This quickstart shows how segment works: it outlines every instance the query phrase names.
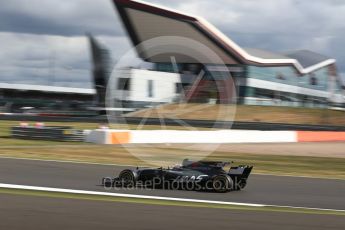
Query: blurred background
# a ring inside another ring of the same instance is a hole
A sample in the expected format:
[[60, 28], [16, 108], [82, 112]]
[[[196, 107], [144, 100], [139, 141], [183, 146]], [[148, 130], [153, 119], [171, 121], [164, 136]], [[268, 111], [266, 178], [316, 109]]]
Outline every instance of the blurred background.
[[[238, 60], [223, 50], [217, 50], [217, 54], [230, 57], [225, 62], [226, 66], [221, 68], [203, 63], [195, 63], [189, 60], [175, 60], [175, 63], [165, 58], [148, 60], [141, 56], [133, 56], [133, 62], [122, 68], [120, 73], [112, 83], [118, 94], [113, 98], [117, 103], [106, 104], [106, 89], [112, 72], [118, 61], [133, 45], [137, 45], [128, 25], [121, 23], [131, 20], [136, 26], [141, 42], [153, 36], [163, 36], [167, 34], [154, 14], [143, 16], [136, 12], [125, 15], [114, 14], [113, 2], [106, 0], [97, 1], [75, 0], [66, 2], [46, 1], [32, 1], [28, 3], [16, 0], [4, 3], [0, 10], [1, 14], [0, 35], [1, 40], [0, 69], [0, 112], [5, 116], [26, 115], [17, 120], [30, 120], [31, 116], [85, 118], [99, 119], [99, 123], [106, 122], [105, 114], [110, 110], [119, 116], [139, 118], [144, 117], [173, 116], [182, 120], [217, 120], [245, 122], [322, 125], [341, 126], [345, 124], [344, 76], [345, 68], [342, 40], [344, 28], [341, 12], [345, 6], [337, 1], [319, 1], [311, 6], [303, 1], [293, 0], [253, 2], [218, 1], [212, 4], [207, 1], [176, 1], [172, 2], [154, 1], [149, 2], [163, 4], [188, 13], [195, 13], [207, 19], [223, 32], [248, 54], [254, 57], [266, 60], [294, 60], [298, 65], [277, 64], [257, 65], [242, 60]], [[228, 117], [223, 109], [237, 105], [237, 112]], [[208, 14], [208, 8], [217, 9], [218, 14]], [[228, 79], [220, 77], [224, 72], [232, 77]], [[151, 35], [144, 34], [149, 30]], [[185, 105], [177, 108], [177, 104]], [[198, 76], [203, 71], [203, 77]], [[193, 39], [200, 39], [195, 35]], [[194, 105], [208, 105], [199, 107]]]

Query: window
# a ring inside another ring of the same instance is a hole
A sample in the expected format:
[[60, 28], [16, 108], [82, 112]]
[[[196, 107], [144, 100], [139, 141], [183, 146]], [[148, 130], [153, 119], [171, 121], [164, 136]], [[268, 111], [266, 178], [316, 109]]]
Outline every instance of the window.
[[153, 80], [148, 80], [148, 97], [150, 97], [150, 98], [154, 97], [153, 90]]
[[180, 83], [175, 83], [175, 93], [178, 94], [184, 93], [184, 92], [187, 88], [191, 86], [191, 84], [189, 83], [182, 83], [178, 82]]
[[175, 72], [174, 67], [171, 63], [157, 63], [156, 66], [156, 70], [162, 72], [170, 72], [174, 73]]
[[276, 78], [280, 80], [286, 80], [285, 76], [283, 74], [279, 72], [279, 73], [276, 74]]
[[118, 90], [122, 90], [129, 91], [130, 89], [130, 79], [128, 78], [119, 78], [118, 81]]
[[315, 75], [316, 74], [310, 74], [310, 85], [314, 86], [318, 85], [318, 80]]
[[182, 83], [176, 83], [175, 86], [175, 93], [178, 94], [182, 93], [183, 87]]
[[255, 91], [255, 96], [259, 98], [274, 99], [275, 97], [275, 92], [271, 90], [256, 88]]

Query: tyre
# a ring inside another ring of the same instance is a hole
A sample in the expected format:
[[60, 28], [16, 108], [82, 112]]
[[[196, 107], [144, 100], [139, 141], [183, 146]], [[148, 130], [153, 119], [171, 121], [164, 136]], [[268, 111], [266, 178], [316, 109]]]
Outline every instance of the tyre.
[[219, 175], [215, 177], [214, 177], [212, 181], [212, 186], [215, 192], [222, 193], [230, 191], [233, 185], [233, 181], [232, 180], [229, 176], [225, 175]]
[[134, 173], [130, 170], [124, 170], [120, 173], [119, 178], [119, 180], [122, 185], [122, 186], [127, 187], [134, 187], [136, 183], [136, 178]]
[[113, 187], [113, 185], [112, 180], [113, 182], [112, 178], [108, 177], [107, 178], [103, 178], [102, 180], [102, 184], [105, 188], [109, 188]]

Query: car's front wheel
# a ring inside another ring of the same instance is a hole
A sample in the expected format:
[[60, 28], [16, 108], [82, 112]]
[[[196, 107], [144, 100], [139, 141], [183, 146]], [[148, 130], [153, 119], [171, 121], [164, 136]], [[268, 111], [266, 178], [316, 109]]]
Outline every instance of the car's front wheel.
[[123, 170], [119, 175], [119, 180], [121, 184], [125, 187], [134, 187], [136, 183], [136, 179], [134, 173], [130, 170]]

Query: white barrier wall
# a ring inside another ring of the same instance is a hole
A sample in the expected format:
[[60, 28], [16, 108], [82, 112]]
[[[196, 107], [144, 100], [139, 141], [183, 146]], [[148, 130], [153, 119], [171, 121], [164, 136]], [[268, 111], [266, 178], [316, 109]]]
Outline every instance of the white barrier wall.
[[131, 131], [131, 143], [256, 143], [279, 142], [296, 142], [296, 137], [294, 132], [275, 132], [253, 131], [240, 131], [236, 130], [216, 131], [171, 131]]
[[127, 130], [94, 130], [89, 133], [86, 138], [86, 142], [101, 144], [147, 144], [176, 143], [250, 143], [272, 143], [297, 142], [297, 134], [293, 131], [254, 131], [232, 130], [210, 131], [185, 131], [163, 130], [151, 130], [147, 131]]
[[86, 135], [85, 142], [91, 143], [102, 144], [112, 144], [112, 143], [110, 139], [110, 135], [108, 131], [102, 130], [95, 130], [91, 131]]

